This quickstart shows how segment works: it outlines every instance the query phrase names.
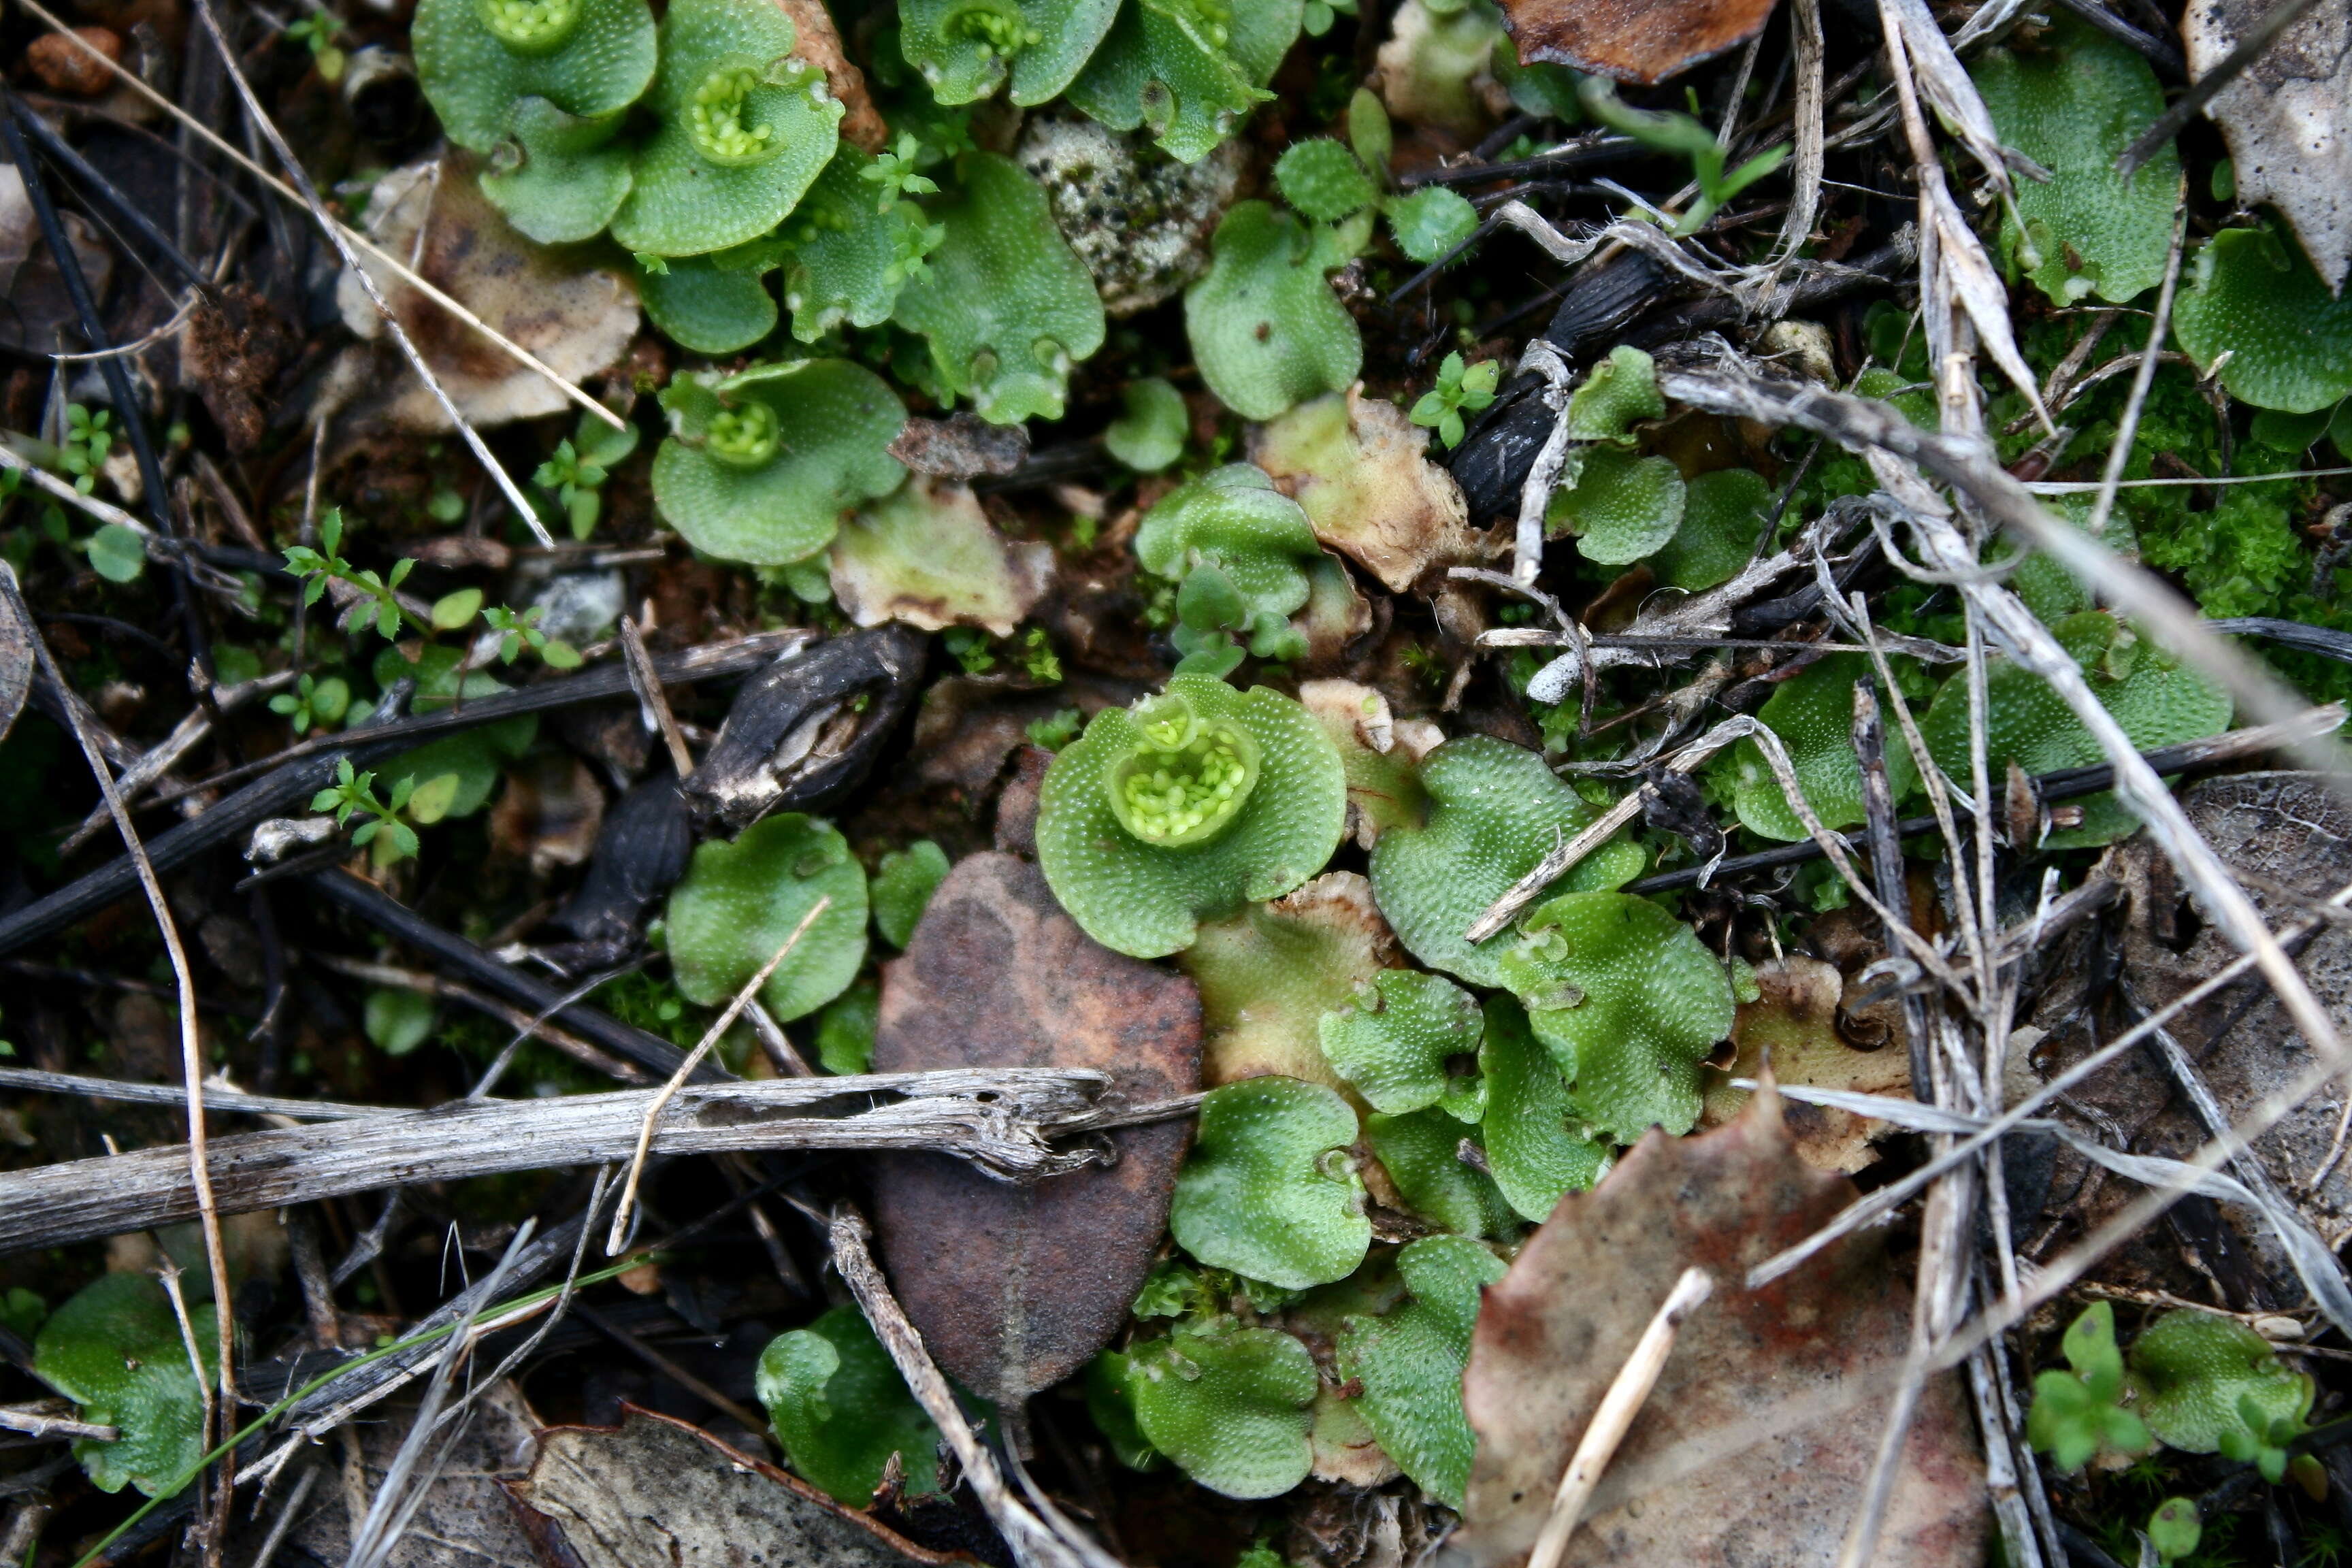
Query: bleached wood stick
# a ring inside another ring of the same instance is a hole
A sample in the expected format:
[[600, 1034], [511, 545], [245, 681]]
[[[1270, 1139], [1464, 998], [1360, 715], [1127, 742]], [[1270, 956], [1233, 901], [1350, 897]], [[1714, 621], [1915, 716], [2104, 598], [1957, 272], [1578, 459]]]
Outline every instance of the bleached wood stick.
[[1704, 1268], [1687, 1267], [1652, 1320], [1598, 1406], [1562, 1477], [1543, 1530], [1531, 1552], [1528, 1568], [1557, 1568], [1602, 1475], [1661, 1375], [1681, 1321], [1712, 1294], [1713, 1279]]
[[[997, 1179], [1024, 1183], [1093, 1163], [1091, 1151], [1054, 1146], [1046, 1134], [1087, 1113], [1108, 1080], [1098, 1072], [1042, 1068], [997, 1068], [689, 1085], [677, 1093], [652, 1140], [656, 1154], [771, 1150], [913, 1150], [956, 1154]], [[212, 1139], [208, 1166], [220, 1213], [250, 1212], [383, 1187], [520, 1171], [626, 1163], [656, 1090], [642, 1089], [541, 1100], [464, 1101], [427, 1110]], [[0, 1174], [0, 1256], [184, 1221], [197, 1215], [185, 1146], [175, 1144]]]

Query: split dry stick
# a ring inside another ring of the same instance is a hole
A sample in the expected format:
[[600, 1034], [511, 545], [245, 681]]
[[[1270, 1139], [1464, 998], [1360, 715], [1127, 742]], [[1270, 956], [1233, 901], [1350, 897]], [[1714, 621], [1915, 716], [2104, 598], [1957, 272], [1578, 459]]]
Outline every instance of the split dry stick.
[[207, 1265], [223, 1301], [217, 1314], [219, 1390], [230, 1408], [235, 1408], [234, 1354], [235, 1315], [227, 1307], [226, 1282], [229, 1278], [208, 1164], [204, 1092], [205, 1066], [193, 973], [169, 904], [110, 769], [72, 696], [72, 689], [45, 642], [24, 600], [13, 568], [0, 562], [0, 597], [34, 652], [42, 673], [68, 699], [63, 705], [76, 740], [102, 794], [132, 862], [163, 941], [173, 976], [180, 1029], [184, 1097], [189, 1134], [186, 1162], [201, 1219]]
[[632, 1159], [606, 1241], [607, 1256], [618, 1256], [623, 1249], [635, 1199], [660, 1115], [725, 1032], [816, 921], [831, 907], [831, 895], [821, 896], [796, 925], [777, 951], [746, 983], [655, 1096], [646, 1110]]
[[110, 1442], [118, 1438], [121, 1433], [115, 1426], [91, 1424], [22, 1406], [0, 1405], [0, 1430], [20, 1433], [42, 1439], [73, 1439]]
[[921, 1336], [895, 1299], [866, 1245], [869, 1229], [862, 1215], [845, 1203], [830, 1217], [829, 1231], [835, 1266], [908, 1387], [952, 1450], [967, 1482], [1022, 1568], [1121, 1568], [1103, 1549], [1064, 1521], [1059, 1530], [1013, 1494], [992, 1452], [981, 1443], [945, 1378], [929, 1354]]
[[619, 639], [631, 685], [638, 700], [642, 721], [648, 731], [659, 733], [668, 752], [676, 778], [683, 782], [694, 770], [694, 762], [683, 733], [660, 683], [641, 631], [634, 618], [624, 614], [619, 622]]
[[1661, 1376], [1681, 1321], [1713, 1292], [1713, 1279], [1705, 1269], [1693, 1266], [1685, 1270], [1643, 1331], [1621, 1371], [1607, 1390], [1563, 1473], [1544, 1526], [1533, 1548], [1527, 1568], [1557, 1568], [1604, 1471]]
[[[626, 420], [519, 344], [494, 329], [467, 307], [429, 282], [401, 259], [382, 248], [361, 232], [337, 223], [332, 230], [383, 265], [387, 269], [525, 367], [543, 377], [572, 401], [615, 429], [624, 428]], [[17, 0], [28, 13], [133, 92], [158, 107], [284, 199], [298, 205], [306, 205], [300, 194], [114, 59], [107, 57], [36, 0]]]
[[208, 0], [195, 0], [196, 14], [214, 44], [250, 119], [283, 164], [311, 216], [357, 279], [411, 369], [442, 408], [465, 444], [497, 484], [514, 510], [542, 545], [552, 548], [553, 541], [538, 514], [442, 385], [390, 306], [374, 277], [362, 263], [351, 241], [319, 197], [310, 176], [250, 86]]
[[2176, 290], [2183, 258], [2189, 216], [2186, 172], [2179, 176], [2177, 197], [2178, 214], [2147, 340], [2139, 356], [2125, 409], [2116, 428], [2086, 530], [2094, 537], [2103, 536], [2116, 499], [2124, 467], [2134, 446], [2137, 427], [2169, 330]]

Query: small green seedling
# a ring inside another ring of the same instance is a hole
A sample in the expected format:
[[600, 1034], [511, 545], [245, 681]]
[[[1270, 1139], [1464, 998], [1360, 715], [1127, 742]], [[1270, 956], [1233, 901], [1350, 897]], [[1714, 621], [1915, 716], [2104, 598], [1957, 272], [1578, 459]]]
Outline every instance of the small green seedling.
[[1212, 238], [1213, 259], [1209, 272], [1187, 289], [1184, 305], [1188, 336], [1202, 378], [1222, 403], [1247, 419], [1271, 420], [1301, 400], [1348, 386], [1361, 369], [1362, 345], [1356, 323], [1324, 280], [1324, 257], [1313, 233], [1295, 217], [1262, 201], [1245, 201], [1230, 207]]
[[1694, 181], [1701, 187], [1699, 196], [1668, 232], [1678, 239], [1698, 232], [1735, 195], [1777, 170], [1789, 153], [1786, 143], [1769, 149], [1727, 173], [1724, 149], [1714, 132], [1689, 113], [1642, 110], [1623, 103], [1618, 97], [1615, 82], [1603, 76], [1586, 76], [1579, 85], [1582, 107], [1596, 121], [1659, 151], [1684, 154], [1691, 160]]
[[1361, 1382], [1361, 1409], [1383, 1448], [1412, 1481], [1450, 1507], [1461, 1508], [1476, 1442], [1462, 1406], [1462, 1381], [1483, 1289], [1503, 1279], [1504, 1263], [1480, 1243], [1460, 1237], [1435, 1237], [1413, 1242], [1398, 1253], [1397, 1265], [1410, 1300], [1381, 1317], [1349, 1317], [1335, 1350], [1341, 1374]]
[[[78, 1405], [80, 1420], [118, 1428], [115, 1441], [76, 1440], [72, 1450], [93, 1485], [110, 1495], [130, 1485], [150, 1497], [168, 1496], [194, 1468], [203, 1454], [204, 1386], [216, 1378], [216, 1308], [209, 1301], [191, 1308], [186, 1336], [164, 1287], [148, 1274], [106, 1273], [65, 1302], [42, 1325], [35, 1344], [35, 1371], [43, 1382]], [[190, 1340], [202, 1362], [201, 1374], [191, 1361]]]
[[2153, 1511], [2146, 1530], [2147, 1538], [2161, 1563], [2175, 1563], [2195, 1552], [2203, 1534], [2198, 1504], [2192, 1498], [2178, 1497], [2167, 1500]]
[[519, 613], [504, 606], [492, 606], [481, 612], [488, 628], [499, 634], [498, 656], [501, 663], [511, 664], [525, 647], [536, 653], [551, 668], [575, 668], [583, 660], [578, 651], [562, 640], [550, 637], [539, 625], [545, 614], [544, 606], [536, 605]]
[[65, 438], [58, 449], [57, 465], [71, 477], [74, 489], [86, 496], [91, 493], [115, 438], [110, 411], [101, 409], [93, 414], [86, 405], [77, 403], [67, 405]]
[[793, 335], [809, 344], [844, 325], [870, 329], [889, 320], [904, 285], [925, 272], [929, 256], [945, 241], [946, 226], [932, 222], [909, 196], [936, 194], [936, 181], [915, 172], [921, 159], [941, 160], [945, 155], [902, 132], [896, 150], [873, 157], [845, 142], [784, 226], [785, 300], [793, 313]]
[[688, 871], [668, 900], [667, 931], [674, 977], [680, 993], [698, 1005], [724, 1004], [778, 952], [823, 899], [830, 900], [771, 976], [761, 994], [768, 1010], [781, 1023], [804, 1016], [844, 993], [865, 959], [869, 910], [866, 877], [841, 835], [828, 824], [802, 814], [782, 812], [756, 823], [731, 844], [713, 838], [698, 846]]
[[927, 1496], [940, 1491], [939, 1432], [909, 1393], [887, 1352], [855, 1306], [830, 1309], [805, 1328], [784, 1332], [770, 1342], [758, 1361], [755, 1388], [793, 1470], [843, 1504], [861, 1509], [869, 1505], [894, 1455], [903, 1468], [905, 1496]]
[[2221, 1452], [2232, 1459], [2257, 1464], [2273, 1482], [2284, 1474], [2287, 1459], [2283, 1445], [2302, 1430], [2316, 1391], [2313, 1378], [2288, 1369], [2260, 1334], [2238, 1321], [2192, 1309], [2167, 1312], [2140, 1335], [2130, 1351], [2126, 1384], [2150, 1433], [2170, 1447], [2193, 1453]]
[[1526, 1011], [1512, 997], [1497, 995], [1486, 1002], [1486, 1026], [1478, 1060], [1487, 1096], [1479, 1135], [1495, 1185], [1520, 1217], [1537, 1223], [1546, 1219], [1565, 1192], [1589, 1190], [1606, 1167], [1608, 1150], [1596, 1139], [1578, 1133], [1584, 1123], [1572, 1112], [1566, 1080], [1551, 1053], [1533, 1037]]
[[305, 735], [314, 727], [328, 727], [340, 723], [350, 708], [351, 695], [348, 682], [342, 677], [331, 675], [320, 679], [306, 672], [299, 677], [295, 690], [272, 696], [268, 705], [272, 711], [287, 718], [295, 735]]
[[1291, 891], [1321, 868], [1337, 847], [1345, 821], [1345, 775], [1339, 755], [1321, 729], [1298, 703], [1262, 687], [1244, 694], [1208, 676], [1177, 675], [1159, 697], [1097, 713], [1082, 736], [1058, 753], [1043, 784], [1037, 826], [1038, 860], [1059, 901], [1088, 933], [1112, 949], [1140, 957], [1166, 956], [1192, 944], [1199, 920]]
[[559, 444], [553, 455], [538, 468], [533, 476], [533, 485], [552, 494], [575, 539], [584, 540], [593, 532], [601, 511], [601, 491], [612, 469], [635, 451], [640, 435], [635, 424], [625, 424], [617, 430], [583, 412], [573, 436]]
[[1533, 1032], [1570, 1082], [1570, 1100], [1580, 1117], [1622, 1142], [1631, 1143], [1654, 1124], [1677, 1135], [1695, 1126], [1701, 1108], [1700, 1065], [1730, 1031], [1736, 1005], [1723, 962], [1706, 949], [1692, 928], [1650, 900], [1607, 891], [1566, 894], [1538, 908], [1523, 921], [1525, 937], [1497, 960], [1505, 982], [1525, 1005]]
[[2049, 1454], [2061, 1472], [2073, 1473], [2101, 1452], [2127, 1457], [2146, 1452], [2151, 1445], [2150, 1433], [2138, 1415], [2122, 1406], [2125, 1368], [2116, 1343], [2112, 1304], [2102, 1300], [2083, 1312], [2066, 1331], [2061, 1347], [2072, 1371], [2049, 1371], [2039, 1373], [2026, 1426], [2030, 1443], [2038, 1451]]
[[1311, 1466], [1310, 1408], [1320, 1383], [1313, 1358], [1298, 1339], [1273, 1329], [1244, 1327], [1227, 1316], [1179, 1325], [1170, 1335], [1136, 1345], [1124, 1359], [1125, 1368], [1105, 1360], [1106, 1379], [1122, 1372], [1127, 1398], [1134, 1410], [1136, 1435], [1200, 1484], [1226, 1496], [1251, 1499], [1280, 1496], [1306, 1479]]
[[1466, 369], [1460, 353], [1449, 353], [1441, 365], [1434, 385], [1415, 403], [1409, 416], [1414, 425], [1434, 428], [1447, 448], [1458, 447], [1466, 433], [1462, 411], [1477, 412], [1493, 404], [1499, 378], [1500, 362], [1486, 360]]
[[1347, 1152], [1357, 1137], [1356, 1114], [1334, 1089], [1292, 1079], [1268, 1077], [1247, 1079], [1212, 1090], [1203, 1098], [1193, 1147], [1178, 1178], [1169, 1225], [1177, 1243], [1197, 1260], [1283, 1289], [1297, 1289], [1344, 1279], [1361, 1263], [1371, 1238], [1364, 1187]]
[[1181, 456], [1190, 427], [1189, 415], [1180, 392], [1163, 377], [1139, 377], [1130, 381], [1123, 393], [1127, 413], [1105, 430], [1104, 444], [1113, 457], [1138, 472], [1158, 472], [1171, 466]]
[[393, 786], [389, 802], [373, 793], [374, 772], [355, 773], [348, 758], [339, 762], [335, 784], [318, 792], [311, 802], [311, 811], [332, 813], [338, 827], [348, 826], [354, 814], [367, 818], [351, 836], [354, 847], [373, 847], [371, 858], [379, 868], [417, 853], [420, 839], [403, 815], [410, 804], [415, 783], [413, 776], [402, 776]]
[[1395, 1115], [1442, 1105], [1461, 1122], [1475, 1122], [1483, 1107], [1483, 1089], [1473, 1078], [1449, 1074], [1448, 1064], [1457, 1058], [1475, 1057], [1485, 1023], [1475, 997], [1440, 976], [1399, 970], [1384, 972], [1360, 991], [1349, 1008], [1325, 1014], [1318, 1026], [1324, 1053], [1339, 1075], [1376, 1110]]
[[999, 425], [1062, 417], [1070, 369], [1100, 349], [1107, 319], [1091, 277], [1059, 233], [1044, 190], [1011, 159], [969, 152], [957, 159], [957, 194], [931, 210], [945, 232], [920, 276], [908, 280], [896, 301], [895, 321], [929, 340], [932, 367], [944, 391], [967, 399], [982, 417]]
[[[1574, 836], [1601, 814], [1530, 752], [1486, 736], [1467, 736], [1439, 746], [1421, 764], [1421, 780], [1430, 800], [1424, 825], [1395, 826], [1381, 834], [1370, 857], [1370, 878], [1380, 908], [1408, 951], [1422, 963], [1475, 984], [1497, 988], [1505, 984], [1496, 959], [1511, 940], [1507, 931], [1474, 946], [1462, 934], [1555, 843]], [[1616, 838], [1582, 861], [1559, 885], [1566, 891], [1614, 888], [1640, 874], [1643, 855], [1637, 845]]]
[[330, 13], [322, 10], [286, 25], [283, 34], [285, 39], [307, 48], [321, 79], [331, 84], [340, 81], [348, 63], [348, 56], [334, 41], [344, 31], [340, 20]]
[[372, 988], [363, 999], [362, 1024], [367, 1039], [388, 1056], [398, 1057], [409, 1054], [430, 1037], [438, 1013], [431, 995], [402, 988]]
[[757, 565], [784, 565], [807, 558], [831, 542], [845, 509], [895, 489], [906, 471], [887, 449], [905, 423], [905, 408], [885, 382], [865, 367], [838, 359], [811, 359], [782, 364], [756, 365], [730, 376], [704, 372], [681, 375], [660, 395], [674, 431], [656, 452], [651, 477], [655, 500], [664, 518], [696, 548], [709, 554]]
[[884, 854], [868, 889], [877, 931], [895, 948], [905, 949], [928, 903], [951, 868], [947, 855], [936, 842], [923, 838], [903, 850]]

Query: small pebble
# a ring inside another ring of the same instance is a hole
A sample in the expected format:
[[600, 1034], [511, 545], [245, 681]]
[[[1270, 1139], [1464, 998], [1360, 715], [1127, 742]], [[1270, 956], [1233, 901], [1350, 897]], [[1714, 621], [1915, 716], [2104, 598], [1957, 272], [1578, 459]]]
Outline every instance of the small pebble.
[[[111, 74], [96, 59], [63, 35], [47, 34], [35, 40], [26, 49], [26, 59], [37, 78], [51, 89], [60, 93], [88, 97], [104, 92], [113, 80]], [[120, 63], [122, 52], [121, 39], [112, 30], [100, 26], [84, 26], [71, 30], [77, 37], [99, 50], [109, 60]]]

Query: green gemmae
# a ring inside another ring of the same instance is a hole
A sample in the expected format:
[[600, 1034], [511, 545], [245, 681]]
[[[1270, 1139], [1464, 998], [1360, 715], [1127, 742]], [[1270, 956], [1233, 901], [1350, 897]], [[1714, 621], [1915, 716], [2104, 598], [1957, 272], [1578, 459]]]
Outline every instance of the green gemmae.
[[1115, 758], [1106, 782], [1111, 805], [1121, 825], [1142, 841], [1171, 847], [1204, 842], [1229, 828], [1257, 782], [1260, 765], [1259, 745], [1246, 731], [1228, 722], [1206, 722], [1183, 695], [1171, 693], [1150, 700], [1135, 711], [1138, 743]]
[[484, 26], [501, 42], [518, 51], [538, 54], [562, 46], [577, 27], [582, 15], [581, 0], [481, 0], [478, 10]]

